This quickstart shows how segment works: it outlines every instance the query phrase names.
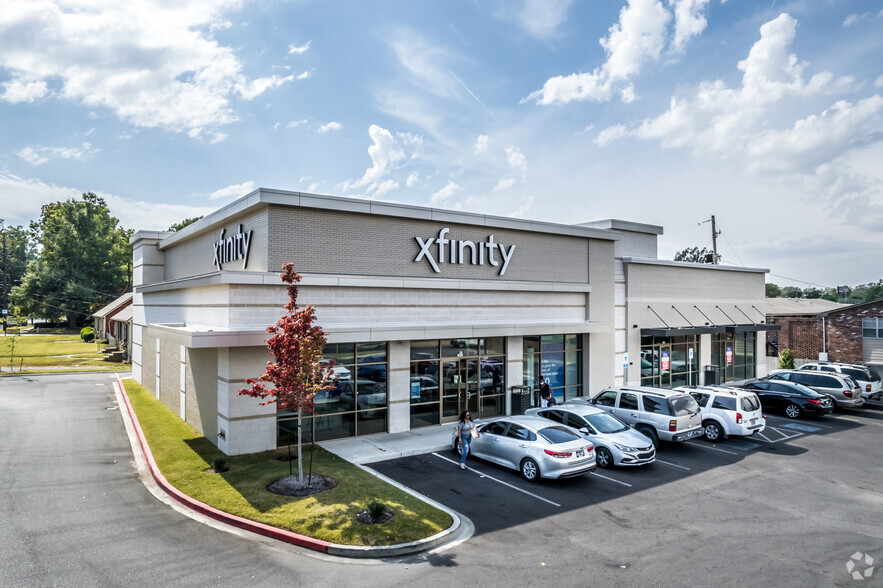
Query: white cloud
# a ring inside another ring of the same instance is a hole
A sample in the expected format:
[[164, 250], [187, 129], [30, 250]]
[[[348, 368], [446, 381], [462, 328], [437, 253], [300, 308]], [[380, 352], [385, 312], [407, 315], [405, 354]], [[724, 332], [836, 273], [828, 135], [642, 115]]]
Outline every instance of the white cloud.
[[312, 40], [308, 40], [306, 43], [300, 46], [295, 46], [294, 44], [290, 44], [288, 48], [289, 50], [289, 54], [302, 54], [307, 52], [310, 48]]
[[286, 126], [288, 127], [286, 128], [295, 128], [299, 126], [307, 124], [310, 121], [307, 119], [303, 119], [301, 120], [293, 120], [288, 122]]
[[46, 163], [53, 159], [63, 159], [83, 161], [88, 159], [98, 153], [98, 149], [92, 147], [91, 143], [85, 142], [79, 147], [33, 147], [29, 146], [20, 150], [17, 154], [21, 159], [34, 166]]
[[645, 62], [658, 59], [665, 45], [667, 27], [672, 15], [659, 0], [629, 0], [628, 6], [621, 9], [619, 21], [610, 27], [608, 36], [599, 40], [607, 55], [607, 62], [590, 73], [575, 73], [568, 76], [556, 76], [547, 80], [542, 88], [528, 95], [522, 102], [533, 100], [540, 105], [565, 104], [574, 101], [606, 101], [610, 99], [614, 86], [637, 74]]
[[675, 31], [674, 38], [672, 42], [672, 50], [676, 52], [681, 52], [689, 39], [702, 33], [707, 26], [707, 22], [703, 13], [707, 7], [709, 0], [670, 0], [673, 5], [673, 10], [675, 17]]
[[566, 19], [572, 0], [523, 0], [519, 3], [505, 1], [497, 12], [498, 16], [507, 20], [512, 20], [520, 27], [531, 36], [537, 39], [544, 40], [555, 37], [558, 32], [558, 28]]
[[371, 193], [380, 189], [389, 190], [389, 184], [385, 184], [381, 178], [400, 161], [406, 157], [405, 153], [388, 130], [372, 124], [369, 129], [369, 135], [372, 140], [372, 145], [367, 149], [372, 161], [372, 166], [368, 168], [360, 179], [354, 182], [345, 182], [341, 187], [346, 191], [366, 186], [366, 192]]
[[474, 148], [474, 153], [478, 154], [482, 153], [486, 151], [490, 143], [490, 139], [488, 135], [481, 134], [477, 137]]
[[2, 83], [3, 92], [0, 96], [0, 100], [13, 104], [26, 102], [31, 103], [46, 95], [48, 91], [47, 83], [43, 80], [35, 80], [20, 76], [16, 76], [10, 81]]
[[614, 141], [627, 135], [629, 130], [623, 125], [617, 124], [604, 129], [598, 133], [593, 142], [599, 146], [603, 147]]
[[325, 124], [320, 126], [317, 130], [318, 133], [325, 133], [331, 131], [338, 131], [342, 129], [341, 123], [334, 121]]
[[303, 80], [309, 78], [312, 74], [312, 70], [307, 70], [298, 75], [294, 78], [297, 80]]
[[629, 84], [628, 86], [621, 91], [621, 98], [622, 102], [628, 104], [634, 101], [636, 97], [633, 84]]
[[[123, 120], [135, 126], [183, 132], [196, 139], [204, 132], [239, 120], [230, 101], [238, 97], [248, 100], [289, 81], [290, 77], [247, 78], [233, 48], [223, 45], [213, 37], [212, 27], [225, 26], [224, 11], [241, 9], [241, 0], [221, 0], [211, 3], [194, 0], [167, 2], [160, 0], [69, 0], [59, 3], [6, 0], [0, 18], [0, 68], [16, 79], [27, 80], [25, 96], [36, 96], [48, 80], [59, 86], [57, 91], [44, 94], [94, 109], [107, 109]], [[6, 85], [4, 97], [18, 99], [24, 94]]]
[[395, 54], [400, 65], [406, 70], [410, 82], [437, 96], [445, 98], [454, 98], [460, 96], [459, 84], [451, 73], [448, 63], [450, 59], [448, 52], [442, 47], [431, 44], [415, 32], [407, 29], [402, 29], [392, 36], [389, 43]]
[[507, 161], [512, 169], [521, 173], [522, 181], [524, 181], [527, 170], [527, 160], [525, 155], [516, 147], [508, 147], [504, 149], [507, 156]]
[[388, 179], [376, 185], [372, 194], [376, 197], [378, 197], [392, 190], [399, 188], [399, 183], [391, 179]]
[[234, 199], [245, 195], [251, 192], [255, 189], [255, 182], [250, 181], [239, 184], [230, 185], [215, 191], [208, 195], [209, 200], [230, 199]]
[[429, 203], [430, 207], [447, 207], [450, 198], [463, 191], [463, 188], [454, 182], [449, 180], [448, 184], [438, 191], [432, 194]]
[[881, 75], [875, 80], [874, 84], [875, 88], [879, 88], [883, 87], [883, 75]]
[[510, 216], [518, 218], [523, 218], [530, 210], [535, 200], [534, 196], [530, 195], [527, 195], [524, 201], [516, 210], [512, 212]]
[[506, 190], [514, 186], [517, 182], [517, 178], [507, 178], [503, 179], [500, 179], [492, 190], [493, 193]]
[[407, 188], [412, 188], [419, 183], [419, 172], [414, 172], [410, 173], [406, 181]]

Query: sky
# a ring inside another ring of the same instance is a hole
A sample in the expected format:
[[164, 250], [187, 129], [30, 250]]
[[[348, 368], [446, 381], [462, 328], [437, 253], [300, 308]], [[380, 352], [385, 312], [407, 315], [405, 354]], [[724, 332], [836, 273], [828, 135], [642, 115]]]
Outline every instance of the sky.
[[177, 221], [211, 212], [259, 187], [371, 199], [568, 224], [613, 218], [664, 226], [658, 257], [668, 260], [684, 247], [711, 247], [711, 215], [719, 227], [718, 247], [725, 264], [770, 269], [767, 282], [804, 287], [864, 284], [883, 278], [883, 4], [878, 0], [425, 0], [349, 1], [287, 0], [4, 0], [0, 17], [0, 215], [7, 225], [24, 225], [39, 218], [41, 205], [95, 191], [126, 229], [164, 230]]

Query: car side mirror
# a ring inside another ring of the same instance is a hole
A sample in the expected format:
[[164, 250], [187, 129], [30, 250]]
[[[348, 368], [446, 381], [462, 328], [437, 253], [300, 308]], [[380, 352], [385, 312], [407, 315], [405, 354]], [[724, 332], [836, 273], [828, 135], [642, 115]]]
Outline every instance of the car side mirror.
[[579, 432], [585, 435], [589, 435], [590, 434], [588, 428], [584, 427], [580, 427], [582, 428], [579, 428]]

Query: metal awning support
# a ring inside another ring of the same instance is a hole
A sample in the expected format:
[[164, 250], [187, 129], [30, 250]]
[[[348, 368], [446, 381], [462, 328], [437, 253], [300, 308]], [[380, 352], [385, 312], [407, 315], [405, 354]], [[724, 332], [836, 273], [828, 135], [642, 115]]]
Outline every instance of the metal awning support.
[[691, 327], [695, 327], [694, 326], [673, 304], [672, 307]]
[[717, 305], [715, 305], [716, 308], [721, 311], [722, 315], [723, 313], [725, 317], [734, 325], [736, 325], [736, 322], [730, 317]]
[[744, 312], [736, 305], [734, 305], [735, 308], [746, 317], [749, 321], [749, 322], [753, 322], [753, 320]]
[[694, 305], [694, 309], [695, 308], [705, 317], [707, 321], [708, 320], [711, 325], [717, 325], [706, 315], [705, 315], [698, 306]]
[[753, 305], [752, 304], [752, 308], [761, 315], [762, 319], [765, 320], [766, 320], [766, 315], [760, 311]]
[[657, 317], [667, 328], [671, 328], [662, 318], [656, 311], [652, 309], [652, 307], [648, 305], [647, 308], [650, 309], [653, 314], [657, 316]]

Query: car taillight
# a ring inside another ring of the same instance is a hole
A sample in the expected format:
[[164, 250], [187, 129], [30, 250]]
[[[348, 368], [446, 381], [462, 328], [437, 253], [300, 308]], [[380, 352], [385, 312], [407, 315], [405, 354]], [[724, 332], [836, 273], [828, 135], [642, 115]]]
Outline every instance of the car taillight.
[[821, 403], [821, 401], [809, 398], [805, 400], [807, 400], [812, 403], [816, 405], [820, 405]]
[[677, 429], [677, 421], [673, 419], [674, 420], [670, 420], [669, 425], [669, 431], [676, 431]]
[[852, 391], [848, 390], [844, 390], [843, 393], [847, 398], [851, 398], [852, 396]]
[[572, 452], [558, 452], [546, 449], [545, 453], [553, 457], [560, 458], [567, 458], [572, 456]]
[[737, 412], [736, 418], [736, 422], [737, 424], [741, 424], [743, 420], [743, 416], [742, 414]]
[[866, 386], [866, 392], [870, 393], [871, 391], [871, 386], [872, 385], [868, 384]]
[[586, 452], [590, 452], [594, 450], [595, 447], [594, 447], [593, 443], [589, 443], [591, 444], [586, 448]]

